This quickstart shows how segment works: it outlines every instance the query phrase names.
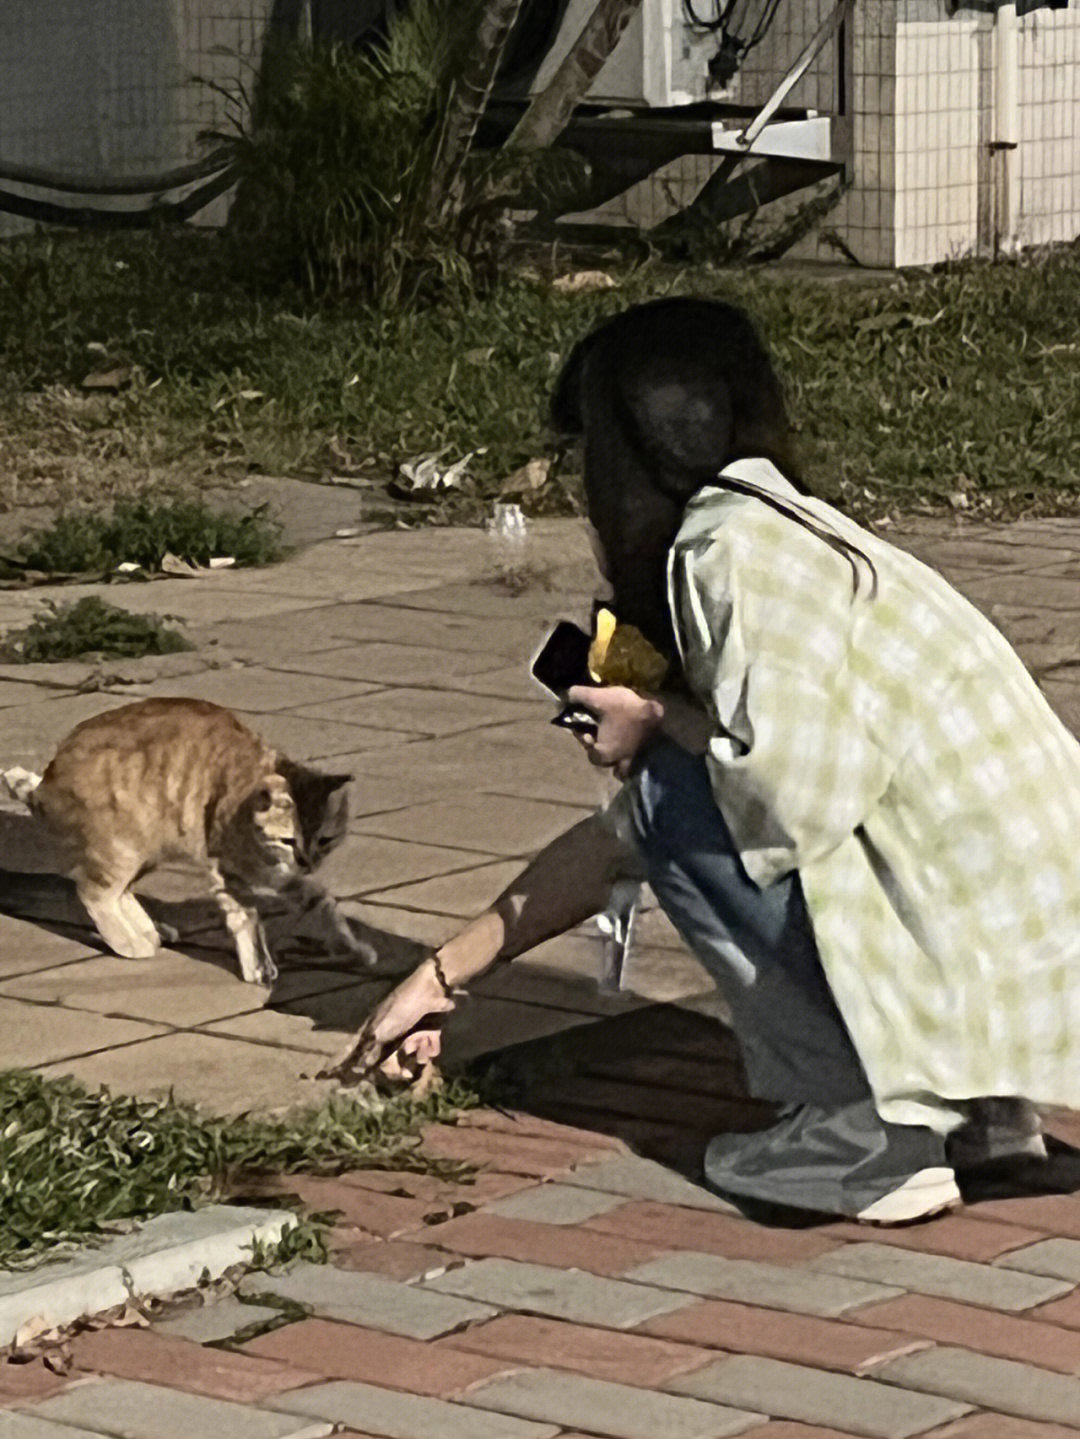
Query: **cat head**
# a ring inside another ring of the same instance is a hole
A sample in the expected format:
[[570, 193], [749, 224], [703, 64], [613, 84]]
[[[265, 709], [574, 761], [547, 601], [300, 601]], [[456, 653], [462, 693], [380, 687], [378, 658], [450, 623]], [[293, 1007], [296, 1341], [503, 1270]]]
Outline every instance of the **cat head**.
[[296, 854], [297, 865], [302, 872], [311, 872], [346, 838], [348, 818], [348, 785], [353, 777], [348, 774], [327, 774], [281, 758], [278, 769], [287, 783], [295, 805], [299, 838]]

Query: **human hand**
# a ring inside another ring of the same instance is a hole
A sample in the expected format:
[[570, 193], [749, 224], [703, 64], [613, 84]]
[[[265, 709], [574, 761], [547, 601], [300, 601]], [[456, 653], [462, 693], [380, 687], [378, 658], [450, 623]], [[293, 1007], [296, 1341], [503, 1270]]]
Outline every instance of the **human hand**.
[[664, 711], [660, 703], [623, 686], [574, 686], [567, 693], [568, 703], [586, 707], [597, 715], [597, 729], [595, 735], [588, 733], [577, 735], [591, 763], [598, 766], [612, 768], [619, 779], [626, 778], [639, 751], [660, 725]]
[[413, 1078], [413, 1069], [431, 1065], [440, 1051], [441, 1037], [436, 1017], [454, 1010], [454, 1002], [439, 983], [434, 962], [430, 959], [423, 962], [376, 1006], [347, 1047], [328, 1067], [317, 1074], [315, 1078], [335, 1078], [346, 1084], [381, 1075], [394, 1080]]

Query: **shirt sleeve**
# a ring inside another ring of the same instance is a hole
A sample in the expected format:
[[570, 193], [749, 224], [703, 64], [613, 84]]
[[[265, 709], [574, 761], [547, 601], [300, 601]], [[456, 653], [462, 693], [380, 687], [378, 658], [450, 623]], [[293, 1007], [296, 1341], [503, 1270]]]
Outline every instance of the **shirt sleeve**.
[[853, 684], [846, 663], [850, 632], [851, 589], [845, 565], [819, 539], [800, 533], [771, 566], [724, 536], [675, 551], [672, 558], [672, 605], [690, 686], [711, 706], [717, 728], [705, 756], [715, 797], [749, 877], [761, 887], [830, 853], [854, 833], [887, 788], [894, 765], [857, 717]]

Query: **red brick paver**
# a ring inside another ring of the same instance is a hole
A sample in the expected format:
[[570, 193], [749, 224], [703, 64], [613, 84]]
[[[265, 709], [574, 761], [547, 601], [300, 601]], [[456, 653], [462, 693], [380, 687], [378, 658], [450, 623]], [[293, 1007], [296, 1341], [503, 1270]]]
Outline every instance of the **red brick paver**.
[[660, 1252], [661, 1246], [585, 1230], [575, 1226], [538, 1223], [479, 1212], [433, 1227], [426, 1233], [432, 1243], [454, 1252], [475, 1257], [496, 1256], [565, 1268], [577, 1268], [601, 1275], [620, 1275], [636, 1265], [644, 1263]]
[[321, 1380], [324, 1371], [317, 1365], [307, 1370], [291, 1362], [293, 1355], [284, 1354], [275, 1362], [210, 1347], [145, 1330], [122, 1327], [78, 1334], [71, 1344], [74, 1365], [79, 1370], [172, 1387], [194, 1393], [246, 1403]]
[[509, 1362], [502, 1356], [493, 1358], [332, 1321], [311, 1318], [253, 1339], [244, 1346], [245, 1351], [262, 1359], [287, 1360], [315, 1367], [326, 1378], [352, 1380], [440, 1398], [461, 1392], [500, 1373], [523, 1366], [518, 1362]]
[[[1019, 1223], [996, 1222], [979, 1206], [976, 1217], [965, 1214], [950, 1214], [916, 1225], [892, 1228], [882, 1231], [880, 1239], [892, 1246], [976, 1262], [987, 1263], [1007, 1252], [1045, 1238], [1048, 1230], [1025, 1227]], [[852, 1222], [841, 1222], [823, 1226], [814, 1233], [845, 1241], [866, 1242], [869, 1236], [866, 1227]]]
[[1031, 1319], [922, 1295], [908, 1295], [859, 1310], [859, 1321], [926, 1337], [943, 1344], [952, 1344], [997, 1357], [1011, 1359], [1070, 1374], [1080, 1373], [1080, 1332]]
[[805, 1365], [856, 1374], [929, 1344], [913, 1333], [896, 1332], [888, 1326], [876, 1327], [784, 1312], [726, 1301], [710, 1300], [693, 1307], [647, 1321], [636, 1331], [711, 1347], [733, 1353], [752, 1354]]
[[9, 1359], [0, 1361], [0, 1406], [47, 1398], [63, 1389], [69, 1381], [50, 1370], [41, 1359], [34, 1359], [24, 1363], [13, 1362]]
[[978, 1214], [984, 1218], [1039, 1231], [1029, 1242], [1034, 1242], [1034, 1238], [1050, 1235], [1057, 1237], [1080, 1238], [1080, 1205], [1073, 1194], [1034, 1196], [981, 1202], [977, 1207]]
[[[982, 1414], [965, 1418], [945, 1427], [935, 1430], [919, 1439], [1076, 1439], [1077, 1429], [1058, 1425], [994, 1414]], [[743, 1439], [772, 1439], [772, 1436], [760, 1436], [757, 1430], [746, 1435]], [[801, 1439], [800, 1435], [791, 1439]]]
[[601, 1144], [591, 1146], [583, 1142], [511, 1132], [499, 1132], [468, 1126], [435, 1124], [422, 1129], [421, 1136], [424, 1151], [433, 1157], [465, 1160], [471, 1163], [488, 1164], [502, 1171], [541, 1178], [550, 1178], [565, 1173], [581, 1163], [610, 1153], [610, 1146]]
[[506, 1315], [436, 1342], [435, 1348], [469, 1351], [532, 1366], [563, 1369], [614, 1382], [649, 1387], [661, 1385], [672, 1376], [697, 1368], [716, 1357], [709, 1349], [633, 1334], [526, 1315]]
[[433, 1275], [462, 1262], [462, 1258], [442, 1250], [406, 1240], [395, 1240], [375, 1242], [345, 1243], [340, 1248], [336, 1247], [342, 1235], [338, 1230], [333, 1241], [332, 1262], [338, 1268], [380, 1275], [389, 1279], [408, 1282]]
[[811, 1230], [790, 1230], [763, 1227], [736, 1216], [649, 1201], [637, 1201], [588, 1220], [582, 1228], [652, 1245], [658, 1249], [713, 1253], [734, 1259], [755, 1260], [780, 1264], [804, 1261], [839, 1247], [839, 1241]]

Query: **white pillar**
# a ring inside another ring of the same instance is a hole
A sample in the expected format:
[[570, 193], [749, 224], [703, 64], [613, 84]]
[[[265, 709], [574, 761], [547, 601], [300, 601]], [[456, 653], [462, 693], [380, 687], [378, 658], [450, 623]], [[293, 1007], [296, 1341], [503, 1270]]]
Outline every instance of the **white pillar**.
[[1019, 142], [1020, 136], [1019, 92], [1019, 32], [1016, 3], [1006, 3], [995, 11], [994, 48], [994, 130], [991, 145], [996, 157], [995, 186], [996, 193], [995, 218], [996, 248], [1007, 253], [1014, 253], [1019, 247], [1020, 198]]

